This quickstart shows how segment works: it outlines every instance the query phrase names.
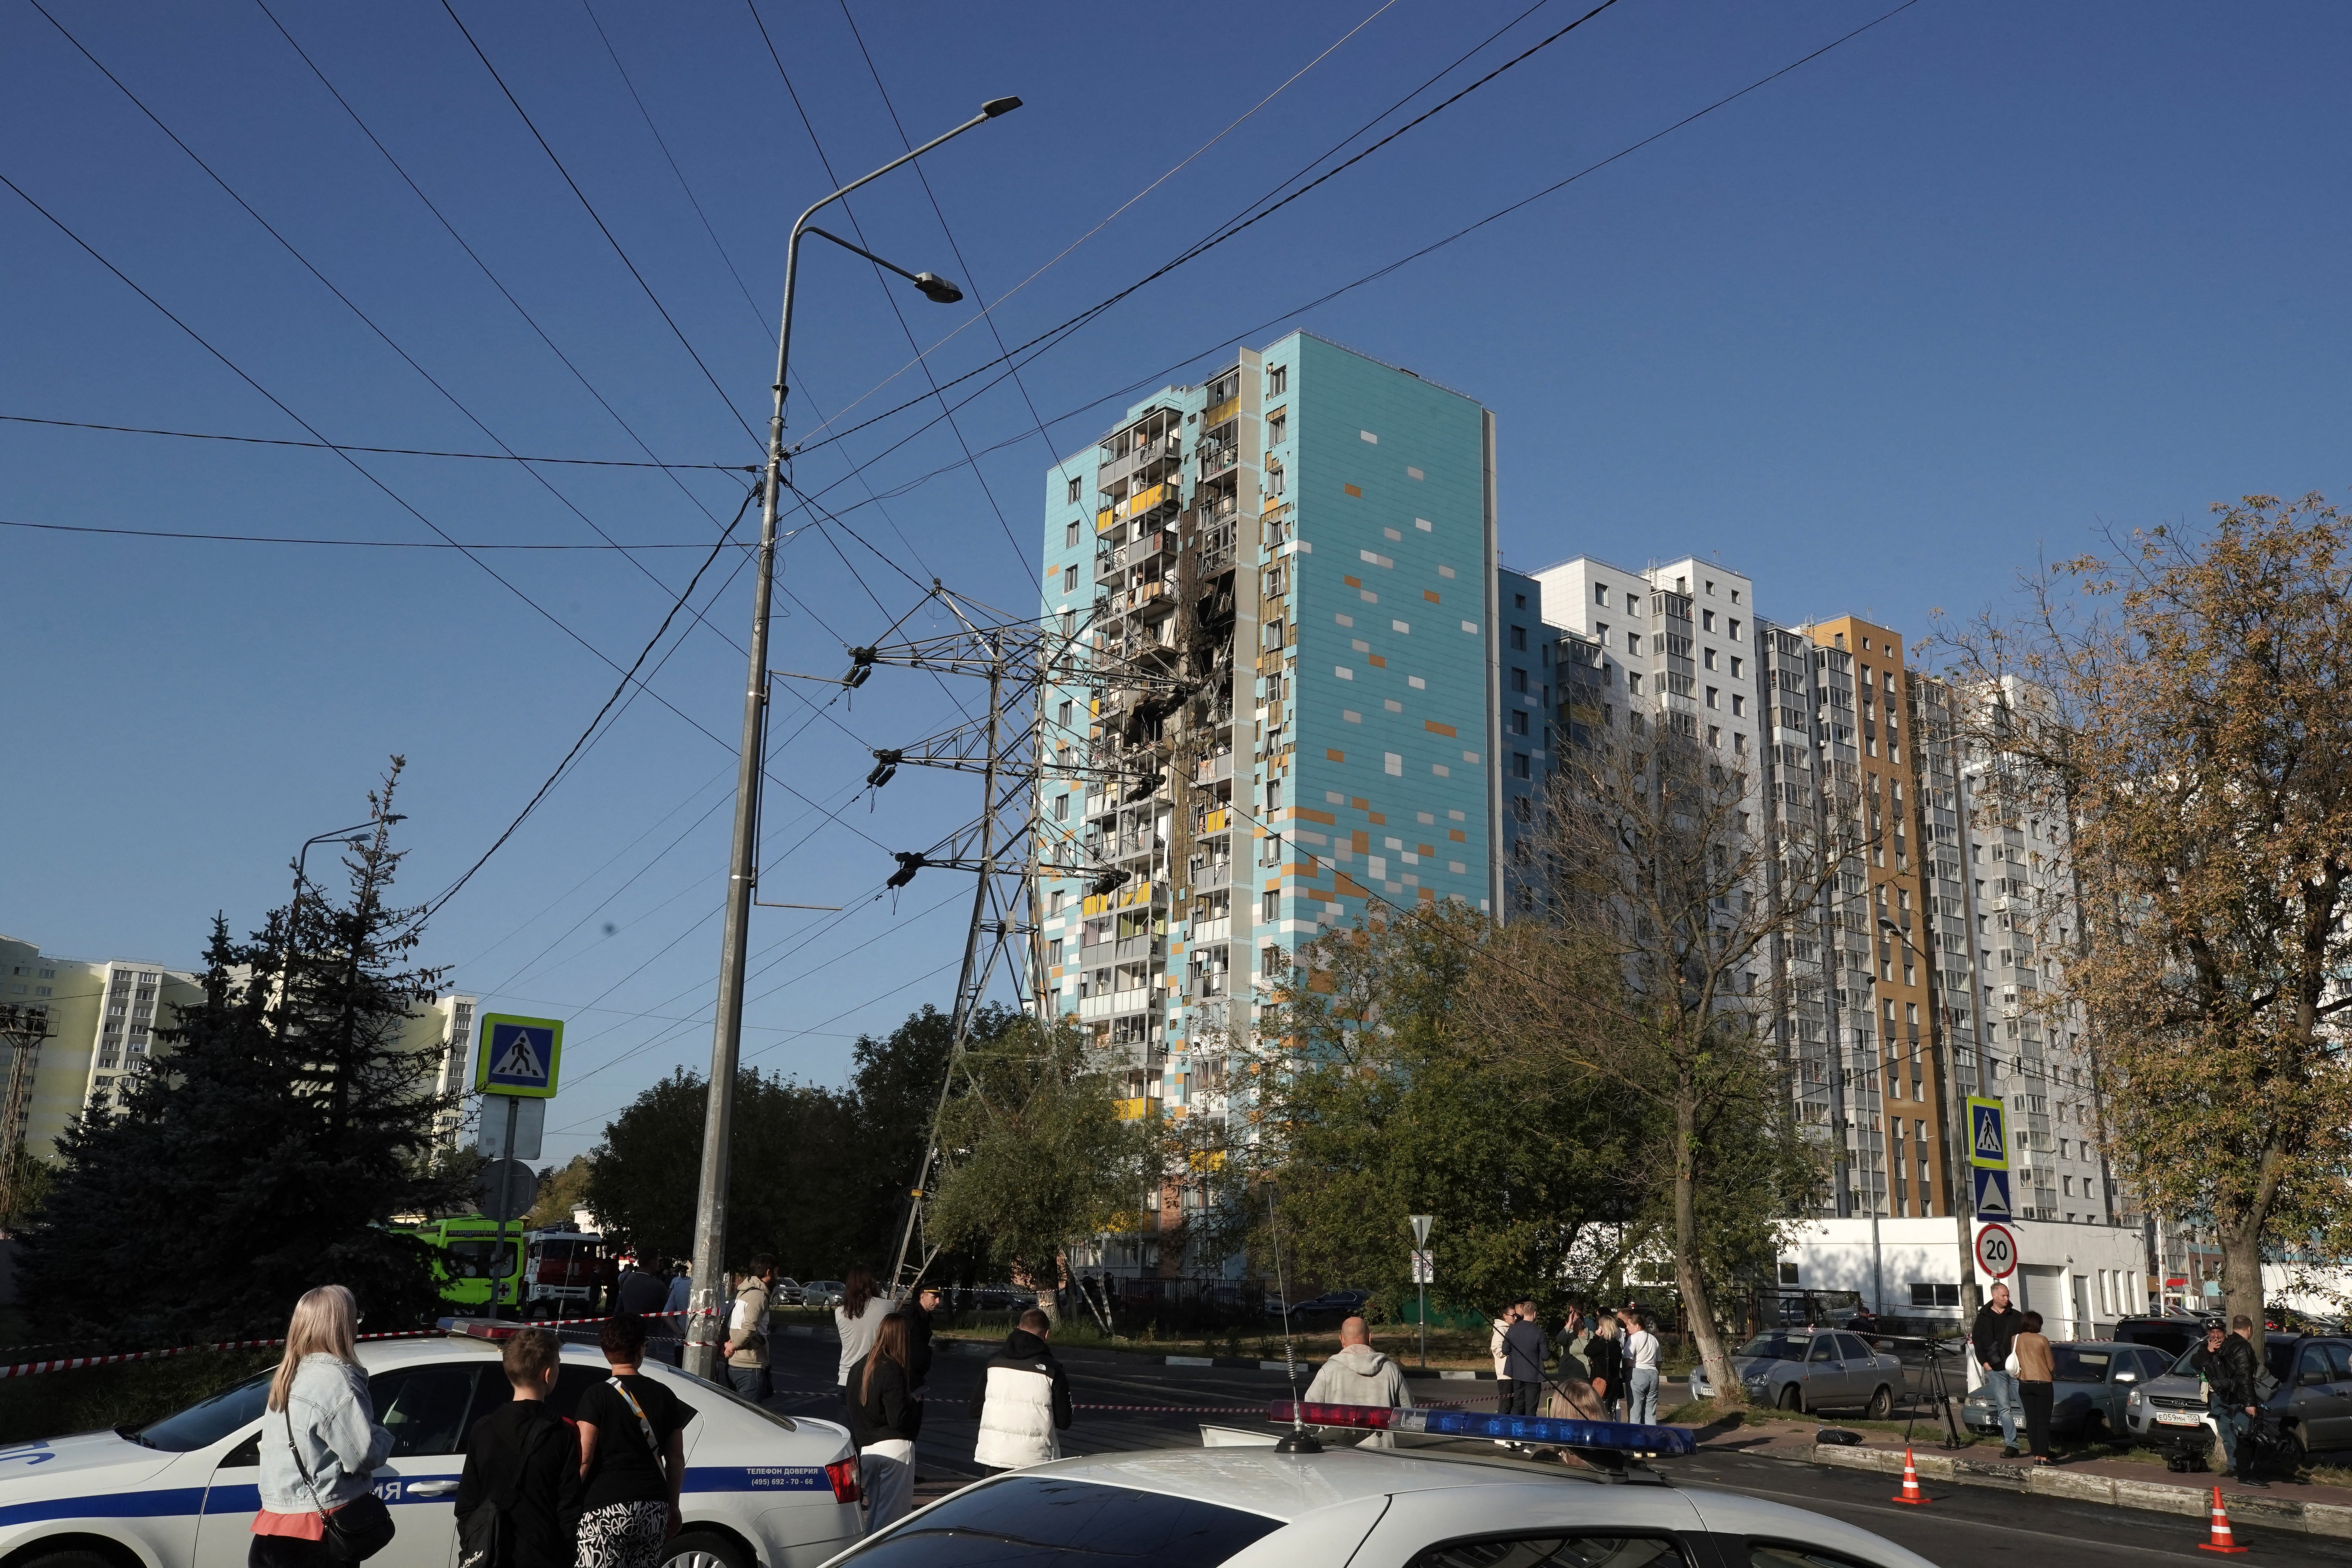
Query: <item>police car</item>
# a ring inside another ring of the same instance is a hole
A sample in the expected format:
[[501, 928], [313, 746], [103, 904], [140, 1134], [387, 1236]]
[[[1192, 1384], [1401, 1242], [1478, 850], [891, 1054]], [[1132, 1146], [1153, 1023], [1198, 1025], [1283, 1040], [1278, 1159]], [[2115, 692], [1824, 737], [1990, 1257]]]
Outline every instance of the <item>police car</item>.
[[[149, 1426], [0, 1447], [0, 1560], [14, 1568], [244, 1568], [258, 1496], [258, 1457], [268, 1373]], [[643, 1367], [697, 1412], [684, 1432], [688, 1467], [682, 1495], [683, 1528], [666, 1551], [668, 1568], [814, 1568], [861, 1535], [853, 1448], [842, 1426], [778, 1415], [710, 1383], [652, 1363]], [[510, 1397], [497, 1343], [514, 1325], [460, 1325], [447, 1336], [362, 1344], [376, 1419], [394, 1435], [388, 1462], [373, 1478], [398, 1528], [395, 1539], [371, 1561], [372, 1568], [450, 1568], [455, 1560], [454, 1503], [471, 1425]], [[565, 1345], [551, 1407], [568, 1415], [586, 1391], [610, 1375], [602, 1356], [589, 1348]]]
[[1318, 1426], [1388, 1427], [1407, 1443], [1509, 1436], [1523, 1444], [1570, 1447], [1595, 1468], [1577, 1470], [1499, 1457], [1492, 1447], [1284, 1448], [1238, 1445], [1237, 1435], [1205, 1433], [1202, 1448], [1116, 1452], [1054, 1462], [979, 1482], [915, 1513], [843, 1555], [839, 1568], [907, 1568], [985, 1563], [991, 1568], [1060, 1568], [1076, 1562], [1116, 1561], [1125, 1568], [1931, 1568], [1926, 1559], [1853, 1525], [1776, 1503], [1709, 1489], [1675, 1488], [1629, 1457], [1692, 1450], [1687, 1429], [1318, 1405], [1302, 1414]]

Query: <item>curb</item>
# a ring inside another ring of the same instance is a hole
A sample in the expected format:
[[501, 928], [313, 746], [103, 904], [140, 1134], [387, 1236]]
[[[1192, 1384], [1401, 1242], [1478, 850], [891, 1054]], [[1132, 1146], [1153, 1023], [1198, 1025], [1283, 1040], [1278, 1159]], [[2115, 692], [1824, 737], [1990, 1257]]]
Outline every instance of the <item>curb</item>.
[[[1055, 1348], [1055, 1356], [1066, 1361], [1110, 1360], [1141, 1361], [1174, 1366], [1283, 1372], [1294, 1364], [1310, 1372], [1318, 1363], [1311, 1358], [1301, 1358], [1297, 1363], [1254, 1358], [1187, 1356], [1087, 1345]], [[1462, 1370], [1434, 1370], [1420, 1373], [1397, 1363], [1408, 1378], [1434, 1378], [1454, 1381], [1495, 1380], [1492, 1372]], [[999, 1349], [999, 1342], [961, 1339], [934, 1340], [934, 1345], [948, 1347], [952, 1353], [992, 1355]], [[782, 1325], [780, 1331], [788, 1335], [837, 1341], [837, 1336], [814, 1325]]]
[[[1918, 1475], [1953, 1483], [2198, 1518], [2209, 1514], [2211, 1489], [2129, 1479], [2047, 1467], [2012, 1466], [1928, 1454], [1915, 1457]], [[2294, 1499], [2232, 1495], [2226, 1500], [2231, 1517], [2284, 1531], [2352, 1540], [2352, 1505], [2301, 1501]], [[1801, 1453], [1759, 1456], [1899, 1475], [1904, 1462], [1902, 1450], [1816, 1444]]]

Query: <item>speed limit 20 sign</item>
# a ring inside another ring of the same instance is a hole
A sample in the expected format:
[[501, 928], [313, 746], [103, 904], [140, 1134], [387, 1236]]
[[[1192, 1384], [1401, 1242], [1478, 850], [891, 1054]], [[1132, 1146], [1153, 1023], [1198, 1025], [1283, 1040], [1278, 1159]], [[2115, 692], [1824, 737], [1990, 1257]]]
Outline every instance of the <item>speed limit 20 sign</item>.
[[2017, 1266], [2018, 1247], [2013, 1233], [2000, 1224], [1988, 1224], [1978, 1232], [1975, 1246], [1976, 1261], [1983, 1273], [1994, 1279], [2005, 1279], [2014, 1272]]

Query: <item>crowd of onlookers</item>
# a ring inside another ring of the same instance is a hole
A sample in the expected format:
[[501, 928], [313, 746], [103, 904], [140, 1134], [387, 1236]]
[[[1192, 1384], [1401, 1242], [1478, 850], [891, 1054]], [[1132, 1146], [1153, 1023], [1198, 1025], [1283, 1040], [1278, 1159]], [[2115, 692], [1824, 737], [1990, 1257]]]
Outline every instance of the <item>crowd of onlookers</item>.
[[[599, 1342], [610, 1375], [583, 1394], [572, 1418], [558, 1418], [547, 1406], [560, 1371], [560, 1342], [546, 1329], [521, 1327], [504, 1341], [501, 1362], [513, 1398], [471, 1428], [457, 1500], [461, 1568], [654, 1568], [680, 1522], [678, 1502], [684, 1470], [682, 1431], [697, 1414], [663, 1383], [641, 1373], [648, 1333], [646, 1318], [624, 1312], [603, 1321]], [[280, 1365], [268, 1393], [260, 1447], [259, 1507], [250, 1529], [249, 1568], [334, 1568], [371, 1555], [393, 1540], [397, 1526], [371, 1481], [392, 1450], [393, 1435], [376, 1421], [366, 1375], [356, 1356], [357, 1308], [348, 1288], [328, 1284], [306, 1292], [292, 1313]]]

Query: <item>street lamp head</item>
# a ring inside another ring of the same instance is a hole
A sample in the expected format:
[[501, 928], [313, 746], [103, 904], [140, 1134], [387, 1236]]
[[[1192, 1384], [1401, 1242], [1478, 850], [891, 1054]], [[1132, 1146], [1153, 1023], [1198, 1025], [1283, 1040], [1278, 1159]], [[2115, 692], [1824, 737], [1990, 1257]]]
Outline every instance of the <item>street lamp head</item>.
[[1015, 95], [988, 100], [982, 107], [982, 113], [992, 120], [1022, 107], [1023, 100]]
[[1888, 931], [1894, 931], [1898, 929], [1891, 919], [1881, 917], [1877, 922], [1880, 928]]
[[913, 280], [919, 290], [933, 302], [942, 304], [951, 304], [959, 302], [965, 297], [956, 285], [934, 273], [926, 271], [916, 276]]

